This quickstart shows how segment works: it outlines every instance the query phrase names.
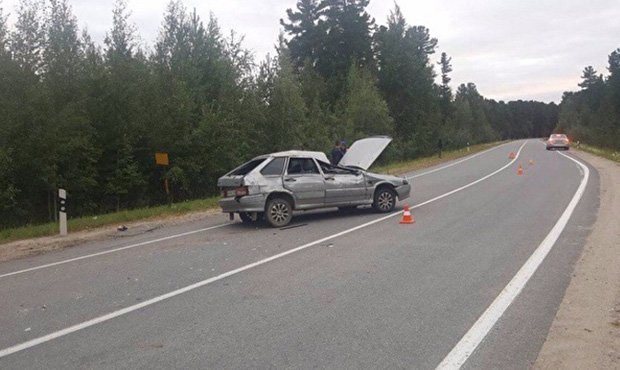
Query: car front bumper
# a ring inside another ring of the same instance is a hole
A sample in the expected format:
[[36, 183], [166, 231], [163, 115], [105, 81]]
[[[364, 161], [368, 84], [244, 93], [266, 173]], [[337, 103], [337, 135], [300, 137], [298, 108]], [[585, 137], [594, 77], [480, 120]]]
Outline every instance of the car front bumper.
[[569, 144], [547, 144], [546, 147], [548, 149], [569, 149]]
[[405, 184], [395, 188], [395, 189], [397, 193], [399, 201], [400, 200], [406, 199], [410, 197], [411, 189], [411, 184]]
[[249, 195], [241, 197], [234, 197], [222, 198], [219, 202], [220, 208], [221, 206], [223, 212], [227, 213], [236, 212], [264, 212], [266, 200], [266, 196], [262, 194], [256, 195]]

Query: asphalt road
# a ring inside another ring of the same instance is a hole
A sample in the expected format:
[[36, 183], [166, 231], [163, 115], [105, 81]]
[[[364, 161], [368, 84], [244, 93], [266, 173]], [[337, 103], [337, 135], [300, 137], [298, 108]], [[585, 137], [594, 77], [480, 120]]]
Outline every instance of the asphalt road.
[[[580, 198], [549, 253], [510, 304], [492, 320], [490, 329], [464, 358], [464, 368], [529, 368], [540, 350], [598, 209], [598, 174], [590, 165], [587, 181], [582, 167], [557, 152], [547, 152], [539, 140], [512, 142], [441, 169], [429, 169], [414, 173], [411, 205], [416, 224], [400, 225], [398, 212], [388, 217], [364, 209], [346, 214], [331, 210], [302, 214], [293, 220], [296, 227], [284, 230], [228, 222], [226, 214], [141, 234], [106, 240], [30, 258], [0, 263], [0, 369], [47, 368], [435, 368], [460, 346], [463, 336], [477, 331], [474, 325], [548, 236], [583, 187]], [[522, 148], [516, 161], [508, 160], [508, 153]], [[523, 164], [525, 175], [517, 176], [517, 164]]]

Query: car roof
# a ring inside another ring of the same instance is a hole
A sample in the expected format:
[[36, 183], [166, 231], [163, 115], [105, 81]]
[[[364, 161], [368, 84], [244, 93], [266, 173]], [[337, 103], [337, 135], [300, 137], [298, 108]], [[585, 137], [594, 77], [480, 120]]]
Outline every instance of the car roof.
[[284, 151], [267, 154], [256, 157], [257, 159], [261, 158], [278, 157], [311, 157], [323, 162], [330, 163], [325, 153], [316, 151], [291, 150], [290, 150], [288, 151]]

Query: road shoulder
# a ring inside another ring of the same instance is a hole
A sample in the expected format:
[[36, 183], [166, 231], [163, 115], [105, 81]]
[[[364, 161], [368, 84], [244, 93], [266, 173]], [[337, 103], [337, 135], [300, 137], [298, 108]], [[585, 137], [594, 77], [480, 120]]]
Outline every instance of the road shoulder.
[[600, 206], [596, 222], [577, 263], [569, 286], [534, 366], [537, 369], [555, 369], [559, 368], [578, 369], [608, 369], [620, 367], [620, 268], [620, 190], [620, 164], [586, 153], [579, 151], [573, 153], [596, 168], [600, 176]]
[[84, 230], [71, 233], [67, 236], [62, 237], [57, 235], [14, 241], [0, 245], [0, 262], [4, 262], [20, 258], [37, 255], [67, 248], [75, 247], [89, 242], [98, 241], [109, 239], [134, 236], [150, 232], [157, 229], [201, 220], [205, 220], [210, 217], [221, 214], [220, 209], [209, 209], [209, 210], [193, 212], [181, 215], [168, 215], [145, 221], [137, 221], [126, 223], [127, 230], [123, 231], [119, 231], [116, 226], [105, 226], [90, 230]]

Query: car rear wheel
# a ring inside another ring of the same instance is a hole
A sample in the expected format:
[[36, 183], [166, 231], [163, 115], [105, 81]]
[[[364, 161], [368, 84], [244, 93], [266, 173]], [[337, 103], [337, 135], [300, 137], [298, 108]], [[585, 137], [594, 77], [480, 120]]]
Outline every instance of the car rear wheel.
[[382, 187], [375, 192], [374, 201], [372, 207], [377, 211], [383, 213], [391, 212], [394, 208], [396, 203], [396, 193], [393, 189], [386, 187]]
[[292, 207], [289, 201], [285, 199], [281, 198], [273, 198], [267, 202], [265, 217], [268, 223], [273, 227], [281, 227], [285, 226], [291, 222], [292, 216]]

